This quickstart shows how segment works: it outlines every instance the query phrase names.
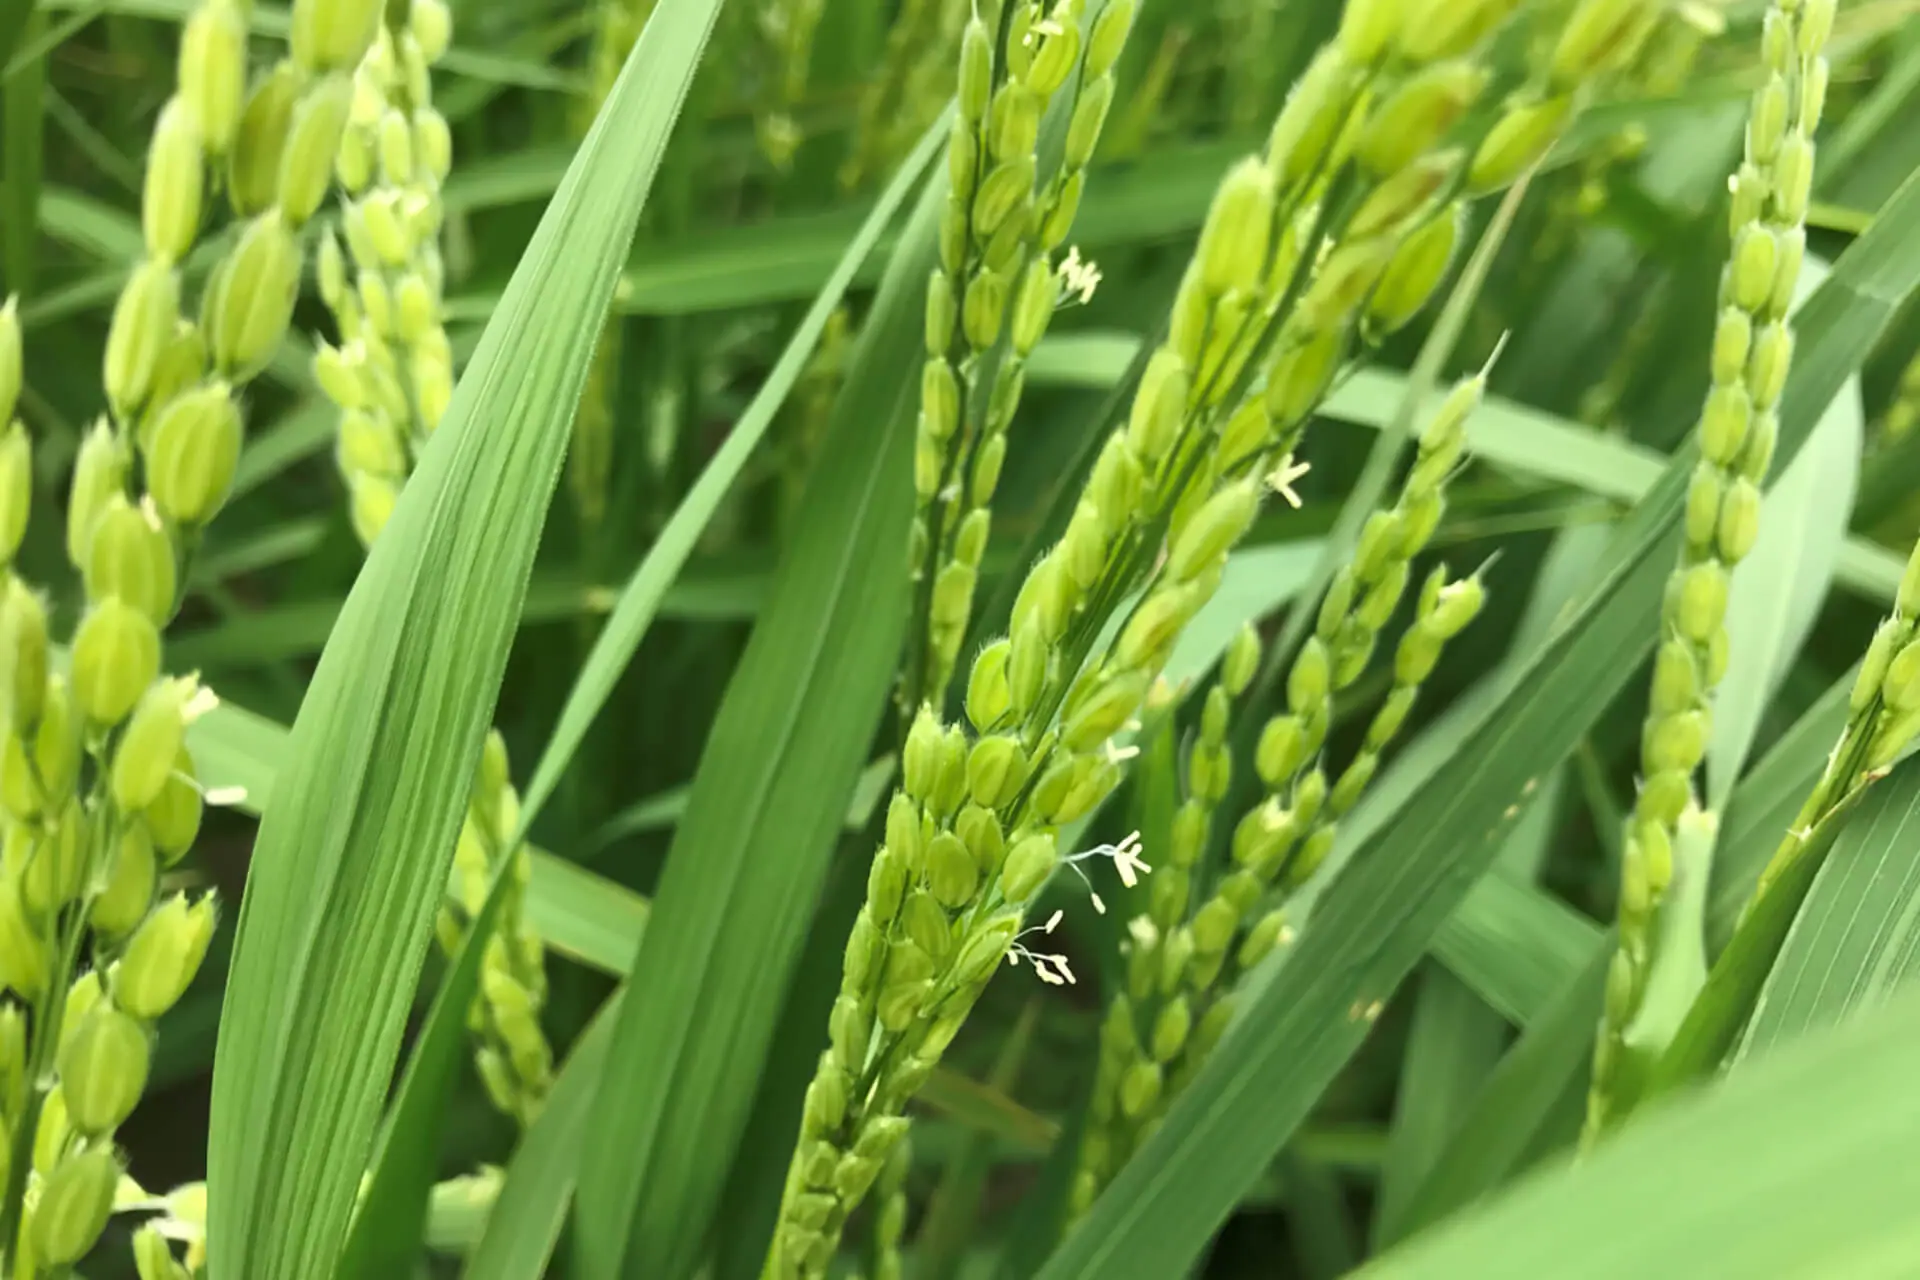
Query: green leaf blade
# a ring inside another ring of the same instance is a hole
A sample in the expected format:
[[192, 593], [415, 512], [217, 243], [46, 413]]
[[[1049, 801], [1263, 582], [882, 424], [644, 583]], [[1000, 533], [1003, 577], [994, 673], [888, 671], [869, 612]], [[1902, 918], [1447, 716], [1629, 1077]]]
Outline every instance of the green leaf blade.
[[882, 714], [902, 635], [908, 592], [903, 554], [912, 507], [908, 467], [920, 358], [920, 307], [944, 185], [937, 179], [923, 197], [896, 253], [833, 413], [828, 438], [755, 632], [721, 704], [667, 862], [636, 968], [649, 979], [621, 1011], [599, 1100], [598, 1140], [583, 1155], [577, 1205], [579, 1266], [589, 1280], [625, 1275], [684, 1276], [694, 1267], [723, 1191], [730, 1161], [749, 1117], [760, 1068], [846, 806]]
[[1574, 1165], [1544, 1172], [1492, 1206], [1387, 1255], [1358, 1274], [1363, 1280], [1530, 1279], [1545, 1275], [1578, 1280], [1629, 1276], [1773, 1276], [1894, 1277], [1908, 1272], [1919, 1235], [1911, 1208], [1920, 1180], [1912, 1152], [1920, 1137], [1920, 1092], [1911, 1087], [1920, 1063], [1920, 1006], [1910, 996], [1862, 1022], [1816, 1038], [1689, 1102], [1647, 1118]]
[[[1299, 943], [1258, 975], [1243, 997], [1238, 1020], [1147, 1142], [1040, 1273], [1047, 1280], [1163, 1277], [1188, 1265], [1367, 1033], [1367, 1011], [1386, 999], [1475, 881], [1486, 871], [1529, 783], [1564, 757], [1638, 666], [1653, 644], [1660, 602], [1674, 558], [1693, 449], [1679, 453], [1626, 521], [1594, 587], [1469, 732], [1460, 749], [1410, 793], [1358, 858], [1350, 858], [1321, 894]], [[1776, 471], [1792, 463], [1818, 420], [1920, 278], [1920, 174], [1906, 184], [1798, 314], [1802, 341], [1783, 401]]]
[[524, 1134], [480, 1238], [462, 1271], [463, 1280], [541, 1280], [562, 1230], [575, 1185], [579, 1152], [591, 1130], [592, 1107], [621, 1003], [626, 998], [624, 988], [608, 998], [576, 1042], [558, 1072], [540, 1115]]
[[677, 110], [719, 6], [718, 0], [682, 0], [655, 15], [542, 223], [446, 417], [363, 570], [313, 679], [259, 834], [229, 980], [215, 1065], [208, 1194], [216, 1204], [208, 1252], [213, 1279], [312, 1280], [336, 1260], [425, 947], [560, 462], [592, 342]]
[[944, 133], [944, 117], [931, 127], [911, 157], [906, 161], [847, 248], [777, 362], [721, 447], [676, 509], [642, 563], [625, 587], [581, 668], [529, 784], [523, 802], [522, 825], [529, 825], [551, 794], [623, 672], [723, 498], [770, 427], [849, 286], [937, 150]]
[[418, 1259], [438, 1163], [439, 1142], [445, 1119], [448, 1099], [466, 1051], [467, 1014], [479, 990], [484, 954], [511, 887], [511, 867], [503, 862], [436, 996], [406, 1069], [371, 1164], [370, 1178], [335, 1274], [338, 1280], [409, 1280]]
[[1920, 915], [1920, 760], [1909, 759], [1868, 791], [1815, 878], [1761, 990], [1737, 1056], [1736, 1065], [1883, 1002], [1908, 981], [1920, 963], [1915, 931]]

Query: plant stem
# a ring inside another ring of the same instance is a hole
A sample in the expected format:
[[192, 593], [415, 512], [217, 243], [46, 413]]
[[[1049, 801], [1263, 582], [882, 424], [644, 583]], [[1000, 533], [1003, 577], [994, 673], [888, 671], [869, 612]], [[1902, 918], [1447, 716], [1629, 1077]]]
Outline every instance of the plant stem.
[[47, 972], [43, 991], [34, 1009], [25, 1101], [12, 1135], [4, 1198], [0, 1200], [0, 1259], [16, 1260], [18, 1234], [23, 1226], [23, 1205], [40, 1116], [55, 1083], [54, 1063], [60, 1041], [69, 977], [76, 961], [96, 887], [96, 873], [104, 849], [111, 847], [111, 835], [104, 841], [101, 833], [111, 833], [114, 815], [106, 794], [106, 766], [104, 750], [95, 749], [96, 773], [86, 806], [98, 819], [88, 824], [90, 844], [83, 873], [81, 893], [63, 924], [57, 944], [58, 964]]

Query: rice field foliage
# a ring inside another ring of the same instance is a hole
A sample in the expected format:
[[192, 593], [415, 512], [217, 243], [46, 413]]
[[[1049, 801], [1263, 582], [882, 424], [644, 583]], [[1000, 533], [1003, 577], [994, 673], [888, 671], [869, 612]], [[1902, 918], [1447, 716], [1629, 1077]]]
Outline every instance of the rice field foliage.
[[11, 0], [0, 19], [0, 1258], [9, 1280], [1094, 1278], [1581, 1275], [1904, 1276], [1918, 1269], [1912, 915], [1920, 874], [1920, 303], [1920, 7], [1908, 0]]

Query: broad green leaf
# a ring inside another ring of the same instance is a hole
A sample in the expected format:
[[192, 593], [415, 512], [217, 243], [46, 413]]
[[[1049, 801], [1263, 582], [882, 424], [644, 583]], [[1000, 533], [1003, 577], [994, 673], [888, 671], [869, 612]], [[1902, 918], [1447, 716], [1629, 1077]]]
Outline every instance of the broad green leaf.
[[1812, 704], [1738, 786], [1727, 808], [1714, 863], [1707, 924], [1710, 955], [1724, 946], [1744, 905], [1751, 896], [1762, 872], [1818, 779], [1844, 729], [1857, 668], [1842, 675]]
[[13, 6], [0, 15], [0, 68], [11, 64], [18, 53], [25, 45], [25, 33], [29, 20], [36, 12], [37, 0], [24, 0], [24, 2]]
[[[345, 601], [321, 596], [252, 612], [169, 638], [168, 656], [184, 667], [235, 669], [319, 652], [337, 626]], [[660, 604], [662, 614], [679, 620], [734, 620], [751, 616], [759, 603], [763, 585], [754, 577], [739, 575], [710, 579], [692, 575], [668, 588]], [[521, 618], [523, 625], [594, 616], [605, 613], [613, 601], [609, 588], [543, 573], [530, 584]]]
[[527, 251], [499, 312], [346, 604], [305, 699], [256, 841], [227, 990], [215, 1063], [209, 1157], [212, 1280], [311, 1280], [336, 1262], [450, 858], [596, 329], [719, 0], [682, 0], [655, 13]]
[[[1711, 737], [1705, 761], [1705, 805], [1710, 811], [1722, 812], [1740, 776], [1763, 715], [1799, 653], [1825, 599], [1839, 550], [1846, 536], [1864, 436], [1864, 416], [1857, 377], [1835, 397], [1801, 453], [1771, 487], [1764, 500], [1759, 538], [1733, 574], [1725, 625], [1732, 644], [1726, 672], [1714, 699]], [[1810, 260], [1802, 280], [1811, 287], [1825, 272], [1824, 265]]]
[[[1475, 880], [1489, 867], [1527, 782], [1562, 759], [1627, 680], [1651, 646], [1665, 579], [1671, 570], [1693, 449], [1683, 450], [1626, 521], [1594, 587], [1449, 757], [1325, 888], [1299, 941], [1252, 977], [1237, 1020], [1156, 1131], [1042, 1271], [1045, 1279], [1161, 1277], [1189, 1263], [1304, 1116], [1370, 1027], [1367, 1012], [1386, 999]], [[1920, 179], [1915, 179], [1851, 248], [1800, 314], [1802, 342], [1783, 402], [1778, 467], [1787, 466], [1920, 275]]]
[[1743, 914], [1726, 948], [1718, 956], [1669, 1045], [1653, 1066], [1640, 1096], [1629, 1105], [1644, 1105], [1706, 1078], [1718, 1068], [1737, 1043], [1814, 880], [1846, 826], [1852, 810], [1852, 800], [1817, 825], [1792, 863], [1785, 867]]
[[[1460, 1123], [1456, 1136], [1413, 1196], [1404, 1223], [1408, 1234], [1508, 1181], [1543, 1144], [1553, 1145], [1552, 1125], [1564, 1117], [1568, 1136], [1578, 1128], [1604, 978], [1616, 941], [1610, 929], [1586, 942], [1586, 951], [1560, 992], [1535, 1010], [1515, 1047], [1508, 1052]], [[1852, 674], [1838, 681], [1795, 725], [1737, 788], [1727, 810], [1708, 911], [1708, 937], [1713, 950], [1725, 941], [1764, 864], [1816, 778], [1841, 729]], [[1441, 941], [1496, 880], [1490, 876], [1477, 886], [1441, 936]], [[1458, 965], [1454, 969], [1484, 993], [1486, 978], [1475, 969]]]
[[512, 865], [504, 859], [493, 877], [493, 883], [433, 1001], [408, 1062], [370, 1162], [368, 1183], [352, 1221], [346, 1244], [334, 1273], [341, 1280], [410, 1280], [419, 1257], [435, 1178], [448, 1101], [467, 1053], [467, 1018], [479, 990], [484, 954], [512, 888]]
[[584, 868], [536, 849], [533, 853], [533, 872], [523, 910], [526, 919], [549, 949], [613, 976], [624, 976], [631, 970], [650, 907], [646, 899], [628, 888]]
[[945, 185], [937, 178], [922, 199], [870, 314], [757, 626], [728, 688], [701, 756], [686, 816], [676, 832], [635, 968], [648, 978], [622, 1010], [595, 1108], [597, 1140], [583, 1152], [577, 1205], [579, 1264], [586, 1280], [640, 1273], [665, 1278], [687, 1275], [697, 1262], [753, 1102], [761, 1068], [846, 806], [884, 708], [906, 613], [907, 584], [902, 556], [912, 512], [907, 466], [919, 378], [922, 295]]
[[1920, 760], [1909, 759], [1871, 788], [1837, 840], [1797, 916], [1759, 996], [1735, 1060], [1741, 1067], [1752, 1059], [1888, 1000], [1916, 969], [1916, 925], [1920, 913]]
[[1570, 1114], [1569, 1130], [1577, 1131], [1588, 1087], [1587, 1072], [1604, 983], [1616, 940], [1610, 931], [1592, 946], [1583, 968], [1549, 1001], [1495, 1068], [1471, 1105], [1460, 1116], [1451, 1140], [1428, 1169], [1394, 1224], [1396, 1240], [1407, 1238], [1495, 1190], [1522, 1169], [1557, 1117]]
[[[533, 874], [522, 909], [549, 949], [614, 976], [624, 976], [630, 968], [647, 915], [647, 901], [628, 888], [536, 848], [532, 852]], [[198, 775], [209, 790], [238, 793], [234, 805], [255, 816], [263, 812], [289, 748], [286, 728], [231, 703], [224, 703], [190, 727], [189, 742]]]
[[[659, 601], [684, 563], [699, 532], [784, 399], [859, 262], [907, 192], [932, 151], [930, 144], [903, 170], [861, 234], [849, 248], [843, 262], [726, 445], [685, 500], [622, 595], [581, 672], [529, 788], [521, 824], [529, 825], [640, 639]], [[430, 1015], [425, 1044], [438, 1034], [455, 1047], [446, 1052], [457, 1055], [464, 1027], [465, 1004], [441, 1000]], [[632, 960], [644, 914], [632, 919], [633, 937], [607, 939], [606, 953]], [[595, 1082], [591, 1075], [573, 1078], [564, 1105], [577, 1109]], [[595, 878], [568, 866], [566, 879], [549, 875], [548, 884], [582, 886], [591, 895]], [[552, 905], [551, 893], [541, 902], [530, 903], [529, 918], [537, 930], [543, 926], [543, 905]], [[369, 1229], [365, 1212], [356, 1225], [356, 1241]], [[403, 1105], [414, 1096], [403, 1087]], [[477, 923], [475, 929], [484, 938], [486, 926]], [[416, 1052], [416, 1062], [423, 1060], [425, 1049]], [[571, 1185], [571, 1165], [564, 1180]]]
[[1373, 1229], [1375, 1244], [1390, 1243], [1400, 1237], [1408, 1200], [1448, 1143], [1471, 1101], [1501, 1057], [1506, 1033], [1505, 1021], [1491, 1011], [1474, 991], [1442, 965], [1426, 963], [1411, 981], [1415, 996], [1406, 1049], [1396, 1087], [1387, 1161], [1382, 1171]]
[[540, 1115], [521, 1137], [481, 1237], [462, 1270], [463, 1280], [542, 1280], [563, 1227], [575, 1186], [579, 1153], [594, 1131], [593, 1105], [619, 1010], [626, 996], [624, 986], [604, 1003], [561, 1064]]
[[656, 538], [641, 565], [622, 590], [581, 667], [529, 783], [523, 801], [522, 827], [531, 823], [553, 791], [631, 659], [709, 521], [766, 432], [805, 367], [825, 327], [880, 234], [901, 207], [946, 136], [945, 116], [934, 124], [898, 172], [845, 252], [758, 392]]
[[1794, 1046], [1722, 1085], [1635, 1124], [1576, 1164], [1544, 1171], [1495, 1203], [1385, 1256], [1357, 1274], [1365, 1280], [1425, 1280], [1469, 1276], [1481, 1280], [1707, 1276], [1889, 1277], [1910, 1275], [1920, 1233], [1911, 1205], [1920, 1193], [1920, 1167], [1911, 1156], [1920, 1135], [1920, 1094], [1912, 1086], [1920, 1061], [1920, 1004], [1910, 996], [1860, 1022]]
[[[1510, 1021], [1525, 1025], [1577, 964], [1594, 927], [1564, 903], [1509, 876], [1494, 873], [1475, 884], [1434, 938], [1431, 953]], [[1481, 716], [1500, 697], [1506, 676], [1483, 680], [1443, 712], [1400, 752], [1343, 826], [1343, 838], [1335, 856], [1366, 846], [1442, 762], [1462, 749], [1466, 737]], [[1315, 881], [1301, 899], [1307, 911], [1321, 881]], [[1550, 770], [1534, 781], [1537, 791], [1553, 784]], [[1531, 805], [1516, 803], [1513, 819], [1522, 819]]]
[[[1600, 930], [1589, 918], [1550, 895], [1497, 870], [1477, 883], [1435, 938], [1433, 954], [1498, 1012], [1517, 1025], [1526, 1026], [1582, 965]], [[1551, 832], [1541, 830], [1545, 820], [1523, 816], [1515, 831], [1533, 840], [1542, 840]], [[1534, 807], [1543, 813], [1550, 813], [1549, 794]]]

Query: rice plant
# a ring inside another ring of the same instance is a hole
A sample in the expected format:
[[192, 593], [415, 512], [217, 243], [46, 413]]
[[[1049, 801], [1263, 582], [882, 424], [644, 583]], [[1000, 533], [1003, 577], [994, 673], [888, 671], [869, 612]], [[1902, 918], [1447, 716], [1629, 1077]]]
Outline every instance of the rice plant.
[[1920, 172], [1904, 123], [1920, 105], [1920, 3], [1901, 0], [297, 0], [15, 0], [0, 16], [0, 1256], [11, 1280], [1005, 1277], [1908, 1276], [1919, 1052], [1912, 964], [1920, 723]]

